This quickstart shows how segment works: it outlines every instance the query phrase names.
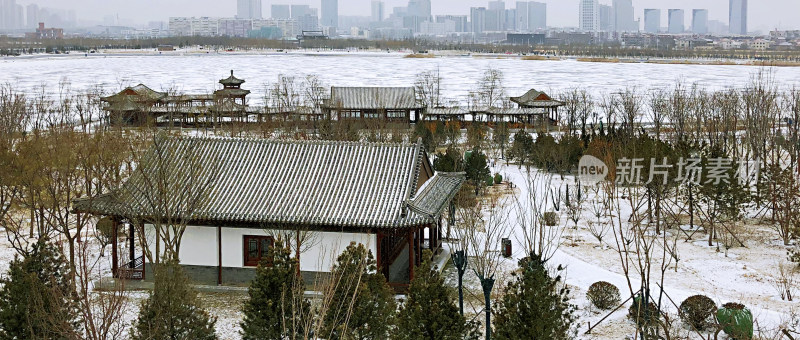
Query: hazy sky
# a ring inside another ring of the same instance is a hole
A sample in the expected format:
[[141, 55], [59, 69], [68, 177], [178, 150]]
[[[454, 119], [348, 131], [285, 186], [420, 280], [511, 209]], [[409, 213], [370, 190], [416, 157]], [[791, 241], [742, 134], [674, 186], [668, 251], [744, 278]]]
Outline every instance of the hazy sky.
[[[80, 20], [100, 20], [109, 15], [117, 15], [121, 18], [143, 23], [149, 21], [166, 20], [171, 16], [234, 16], [236, 9], [236, 0], [82, 0], [16, 0], [21, 4], [37, 3], [41, 6], [60, 8], [74, 8]], [[765, 31], [776, 28], [783, 29], [800, 29], [800, 20], [797, 15], [800, 11], [800, 0], [750, 0], [749, 5], [749, 30], [759, 29]], [[691, 8], [709, 8], [709, 19], [728, 22], [728, 0], [633, 0], [636, 18], [643, 17], [643, 8], [686, 8], [686, 27], [690, 26]], [[548, 26], [578, 26], [578, 0], [538, 0], [548, 3]], [[487, 6], [488, 0], [432, 0], [432, 14], [467, 14], [471, 6]], [[339, 0], [340, 15], [370, 15], [370, 0]], [[269, 16], [269, 8], [271, 4], [306, 4], [319, 8], [320, 0], [263, 0], [264, 16]], [[387, 16], [393, 7], [407, 5], [407, 0], [385, 0]], [[506, 8], [513, 8], [515, 1], [506, 0]], [[666, 10], [662, 14], [662, 26], [666, 26]], [[600, 0], [600, 3], [610, 4], [612, 0]]]

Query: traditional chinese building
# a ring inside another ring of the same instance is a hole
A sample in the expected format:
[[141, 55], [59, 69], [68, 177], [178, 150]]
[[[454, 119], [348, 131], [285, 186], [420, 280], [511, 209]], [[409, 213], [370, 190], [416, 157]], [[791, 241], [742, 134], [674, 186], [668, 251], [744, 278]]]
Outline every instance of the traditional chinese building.
[[324, 101], [322, 106], [327, 116], [334, 120], [344, 120], [361, 121], [378, 120], [396, 123], [408, 124], [412, 121], [419, 121], [421, 112], [425, 108], [417, 100], [414, 87], [331, 87], [330, 98]]
[[116, 94], [100, 98], [104, 105], [103, 109], [106, 113], [106, 121], [111, 124], [121, 124], [140, 125], [164, 121], [179, 122], [185, 124], [211, 123], [215, 124], [225, 121], [241, 121], [247, 118], [248, 112], [247, 97], [251, 92], [240, 87], [246, 80], [236, 78], [231, 70], [231, 76], [218, 82], [224, 87], [211, 94], [185, 94], [175, 95], [153, 90], [142, 84], [133, 87], [129, 87]]
[[[304, 230], [312, 233], [314, 241], [300, 255], [300, 269], [309, 283], [329, 273], [336, 257], [352, 242], [363, 244], [375, 255], [379, 269], [393, 286], [401, 288], [408, 284], [413, 276], [413, 267], [421, 262], [422, 250], [428, 248], [438, 252], [441, 248], [441, 217], [464, 180], [464, 173], [438, 173], [433, 171], [421, 142], [400, 144], [317, 141], [282, 141], [255, 139], [214, 138], [182, 138], [160, 137], [161, 151], [150, 154], [169, 154], [168, 159], [183, 159], [189, 150], [201, 150], [199, 162], [189, 167], [196, 170], [192, 183], [208, 183], [207, 195], [194, 210], [175, 217], [188, 223], [180, 245], [180, 262], [195, 281], [213, 284], [246, 284], [253, 278], [254, 269], [281, 231]], [[118, 191], [74, 202], [74, 211], [109, 217], [115, 223], [138, 223], [138, 227], [129, 230], [145, 230], [144, 244], [129, 243], [130, 263], [119, 265], [117, 247], [113, 247], [113, 271], [117, 276], [151, 278], [152, 264], [141, 258], [142, 249], [158, 252], [157, 244], [153, 238], [154, 222], [159, 212], [147, 205], [146, 177], [160, 170], [151, 159], [144, 159], [137, 170]], [[168, 177], [179, 183], [188, 180], [182, 172]], [[177, 168], [186, 169], [188, 164]]]
[[564, 106], [564, 102], [552, 98], [543, 92], [532, 89], [521, 96], [517, 97], [510, 97], [511, 101], [518, 104], [520, 110], [504, 110], [493, 113], [489, 115], [510, 117], [516, 121], [524, 122], [528, 124], [545, 124], [554, 125], [558, 123], [557, 116], [558, 107]]

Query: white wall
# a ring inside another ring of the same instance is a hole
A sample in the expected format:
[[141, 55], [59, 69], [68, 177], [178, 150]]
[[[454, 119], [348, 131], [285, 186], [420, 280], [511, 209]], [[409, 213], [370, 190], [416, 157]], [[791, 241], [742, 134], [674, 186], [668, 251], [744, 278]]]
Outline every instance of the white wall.
[[[329, 272], [338, 255], [352, 242], [364, 244], [372, 252], [373, 256], [377, 256], [376, 235], [363, 233], [321, 232], [313, 232], [310, 240], [301, 247], [303, 251], [300, 256], [300, 266], [302, 271]], [[187, 226], [181, 242], [180, 259], [182, 264], [191, 265], [218, 266], [217, 227], [193, 226]], [[257, 236], [268, 236], [273, 235], [275, 231], [264, 229], [236, 228], [222, 228], [222, 267], [243, 267], [243, 239], [244, 235]], [[155, 252], [154, 234], [152, 225], [146, 225], [145, 230], [151, 252]]]

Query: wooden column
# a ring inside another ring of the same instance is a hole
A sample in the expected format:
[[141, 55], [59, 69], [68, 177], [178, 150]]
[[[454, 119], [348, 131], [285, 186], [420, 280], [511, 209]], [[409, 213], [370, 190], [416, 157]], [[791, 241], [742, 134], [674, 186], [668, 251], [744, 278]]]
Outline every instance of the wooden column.
[[135, 225], [131, 222], [129, 229], [129, 261], [134, 262], [136, 258], [135, 255]]
[[118, 268], [119, 270], [118, 263], [117, 245], [118, 231], [118, 226], [119, 226], [117, 218], [113, 217], [112, 220], [112, 277], [118, 278]]
[[221, 226], [217, 226], [217, 233], [218, 263], [218, 273], [217, 284], [220, 285], [222, 284], [222, 244], [221, 240], [222, 236], [221, 230]]
[[414, 231], [410, 229], [407, 233], [407, 241], [409, 249], [408, 253], [409, 255], [409, 280], [413, 280], [413, 272], [415, 260], [414, 251], [415, 253], [414, 246]]

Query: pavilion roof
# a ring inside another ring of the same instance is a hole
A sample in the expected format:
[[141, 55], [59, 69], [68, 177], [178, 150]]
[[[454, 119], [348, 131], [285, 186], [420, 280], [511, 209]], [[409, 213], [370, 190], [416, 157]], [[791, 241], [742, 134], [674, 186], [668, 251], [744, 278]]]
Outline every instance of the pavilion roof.
[[[401, 228], [432, 223], [464, 182], [463, 174], [436, 173], [421, 187], [417, 184], [421, 172], [430, 167], [420, 142], [403, 144], [318, 141], [285, 141], [258, 139], [163, 137], [157, 138], [147, 156], [140, 162], [139, 167], [120, 190], [88, 199], [75, 200], [73, 208], [77, 211], [131, 218], [153, 218], [167, 208], [184, 218], [195, 221], [234, 225], [244, 223], [377, 228]], [[208, 185], [194, 210], [188, 212], [186, 200], [155, 205], [150, 204], [151, 186], [158, 173], [166, 173], [180, 197], [203, 190], [195, 183]]]
[[241, 85], [241, 84], [245, 83], [245, 80], [243, 79], [236, 78], [233, 74], [233, 70], [231, 70], [231, 73], [229, 77], [224, 79], [219, 80], [219, 83], [228, 86], [232, 85], [237, 86]]
[[331, 92], [330, 99], [324, 100], [324, 106], [330, 109], [404, 109], [419, 109], [424, 107], [417, 102], [414, 87], [331, 87]]
[[553, 99], [548, 95], [544, 92], [532, 89], [527, 92], [521, 96], [517, 97], [511, 97], [510, 100], [518, 104], [523, 106], [534, 107], [555, 107], [562, 106], [565, 104], [563, 102]]
[[109, 103], [132, 99], [137, 102], [153, 102], [165, 99], [168, 93], [155, 91], [143, 84], [139, 84], [132, 87], [128, 87], [116, 94], [101, 98], [101, 101]]

